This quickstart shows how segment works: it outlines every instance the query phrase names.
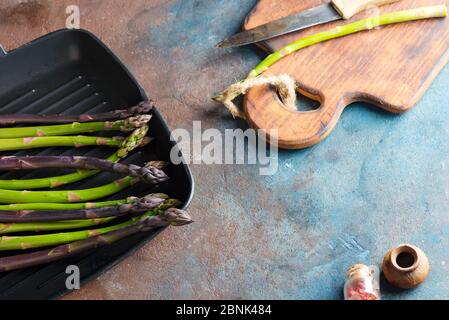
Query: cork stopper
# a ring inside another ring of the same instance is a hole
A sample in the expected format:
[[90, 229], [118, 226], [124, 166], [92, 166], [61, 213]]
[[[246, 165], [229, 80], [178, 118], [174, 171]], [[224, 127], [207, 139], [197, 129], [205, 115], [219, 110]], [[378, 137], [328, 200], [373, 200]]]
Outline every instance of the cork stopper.
[[364, 277], [368, 277], [372, 275], [373, 271], [369, 266], [362, 264], [355, 264], [349, 268], [346, 274], [349, 279], [352, 278]]

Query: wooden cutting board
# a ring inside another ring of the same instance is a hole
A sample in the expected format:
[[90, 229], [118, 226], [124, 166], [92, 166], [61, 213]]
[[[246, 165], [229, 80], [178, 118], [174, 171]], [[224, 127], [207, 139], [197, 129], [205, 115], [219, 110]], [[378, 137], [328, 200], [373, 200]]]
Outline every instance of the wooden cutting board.
[[[320, 102], [321, 106], [316, 110], [301, 112], [290, 111], [285, 108], [274, 90], [268, 86], [251, 89], [246, 96], [244, 103], [244, 110], [251, 126], [258, 129], [277, 129], [280, 148], [297, 149], [304, 148], [318, 143], [330, 133], [337, 123], [343, 110], [350, 104], [357, 101], [364, 101], [394, 113], [401, 113], [411, 109], [422, 96], [449, 59], [449, 17], [391, 25], [351, 35], [306, 48], [283, 59], [268, 69], [266, 75], [289, 74], [297, 80], [299, 93]], [[250, 29], [259, 25], [326, 2], [322, 0], [260, 0], [245, 22], [244, 29]], [[339, 21], [322, 25], [267, 41], [261, 45], [270, 53], [283, 47], [294, 40], [344, 24], [349, 21]], [[355, 16], [350, 21], [355, 21], [373, 14], [375, 10], [386, 12], [432, 5], [445, 4], [449, 7], [449, 0], [402, 0], [401, 2], [376, 9]]]

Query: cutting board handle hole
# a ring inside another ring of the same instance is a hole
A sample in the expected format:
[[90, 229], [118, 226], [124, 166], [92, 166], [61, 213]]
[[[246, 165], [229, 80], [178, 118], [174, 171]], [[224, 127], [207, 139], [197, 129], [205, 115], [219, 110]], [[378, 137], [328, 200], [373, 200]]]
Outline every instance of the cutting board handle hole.
[[[308, 97], [297, 91], [296, 94], [296, 99], [297, 97], [296, 103], [296, 107], [297, 111], [301, 112], [305, 112], [312, 111], [319, 109], [321, 104], [319, 101]], [[281, 99], [279, 95], [279, 93], [277, 93], [277, 97], [281, 102]]]

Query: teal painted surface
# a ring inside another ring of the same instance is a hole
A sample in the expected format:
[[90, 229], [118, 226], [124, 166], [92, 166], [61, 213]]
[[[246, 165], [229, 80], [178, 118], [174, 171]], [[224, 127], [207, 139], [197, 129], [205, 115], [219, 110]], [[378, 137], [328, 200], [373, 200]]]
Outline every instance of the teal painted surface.
[[[197, 274], [210, 273], [206, 287], [219, 291], [222, 284], [226, 283], [221, 297], [303, 299], [340, 299], [346, 268], [355, 263], [380, 264], [384, 253], [391, 247], [407, 241], [419, 246], [427, 253], [431, 262], [431, 273], [426, 283], [417, 289], [399, 292], [383, 283], [384, 299], [449, 298], [449, 284], [446, 280], [449, 260], [449, 183], [449, 159], [448, 140], [449, 132], [448, 101], [449, 71], [447, 67], [414, 109], [403, 115], [392, 115], [363, 104], [355, 104], [346, 110], [333, 133], [319, 145], [303, 151], [284, 151], [280, 153], [279, 173], [275, 176], [260, 177], [256, 167], [228, 166], [212, 167], [194, 166], [197, 183], [196, 199], [192, 210], [200, 216], [210, 215], [207, 222], [224, 226], [217, 236], [221, 241], [211, 241], [207, 236], [197, 245], [205, 248], [199, 252], [186, 252], [185, 263], [189, 270], [184, 272], [194, 279]], [[153, 29], [149, 42], [172, 55], [172, 61], [181, 72], [194, 74], [174, 95], [183, 95], [182, 90], [197, 92], [200, 87], [207, 97], [240, 78], [260, 60], [260, 56], [249, 47], [222, 51], [211, 48], [219, 40], [236, 32], [255, 1], [198, 1], [182, 0], [170, 6], [167, 22]], [[243, 122], [232, 120], [225, 112], [202, 96], [196, 96], [202, 103], [187, 106], [200, 109], [190, 118], [178, 125], [187, 128], [191, 127], [191, 120], [203, 119], [203, 125], [220, 129], [240, 127], [247, 128]], [[192, 232], [215, 232], [214, 227], [199, 223]], [[215, 250], [228, 258], [211, 260], [210, 253]], [[193, 294], [186, 283], [181, 295], [187, 298]]]

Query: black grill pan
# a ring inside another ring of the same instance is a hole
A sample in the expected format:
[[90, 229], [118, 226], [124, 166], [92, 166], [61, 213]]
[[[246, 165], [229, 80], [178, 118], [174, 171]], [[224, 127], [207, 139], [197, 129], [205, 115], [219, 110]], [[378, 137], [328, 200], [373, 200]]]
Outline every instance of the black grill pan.
[[[6, 54], [0, 47], [0, 114], [21, 113], [52, 114], [73, 114], [106, 112], [120, 108], [132, 106], [147, 98], [144, 92], [135, 79], [114, 54], [94, 35], [84, 30], [69, 30], [65, 29], [48, 34]], [[57, 262], [37, 267], [0, 274], [0, 299], [46, 299], [58, 297], [66, 292], [66, 266], [77, 265], [80, 269], [82, 283], [97, 276], [102, 272], [111, 267], [155, 236], [161, 230], [151, 233], [136, 235], [111, 245]], [[123, 198], [132, 195], [138, 196], [154, 192], [164, 192], [183, 201], [186, 209], [193, 194], [193, 181], [191, 173], [187, 165], [171, 165], [166, 171], [170, 177], [170, 181], [154, 188], [139, 184], [106, 200]], [[170, 132], [159, 112], [155, 109], [150, 128], [150, 135], [156, 139], [148, 146], [135, 151], [123, 162], [141, 164], [151, 160], [168, 160], [172, 147], [178, 148], [170, 138]], [[114, 151], [109, 148], [101, 147], [76, 149], [72, 148], [53, 148], [22, 151], [2, 154], [29, 155], [43, 154], [48, 155], [85, 155], [105, 158]], [[102, 173], [92, 178], [64, 187], [71, 189], [81, 189], [98, 186], [114, 180], [117, 176], [107, 173]], [[33, 178], [66, 173], [44, 170], [37, 172], [11, 172], [0, 175], [0, 179], [22, 178]]]

